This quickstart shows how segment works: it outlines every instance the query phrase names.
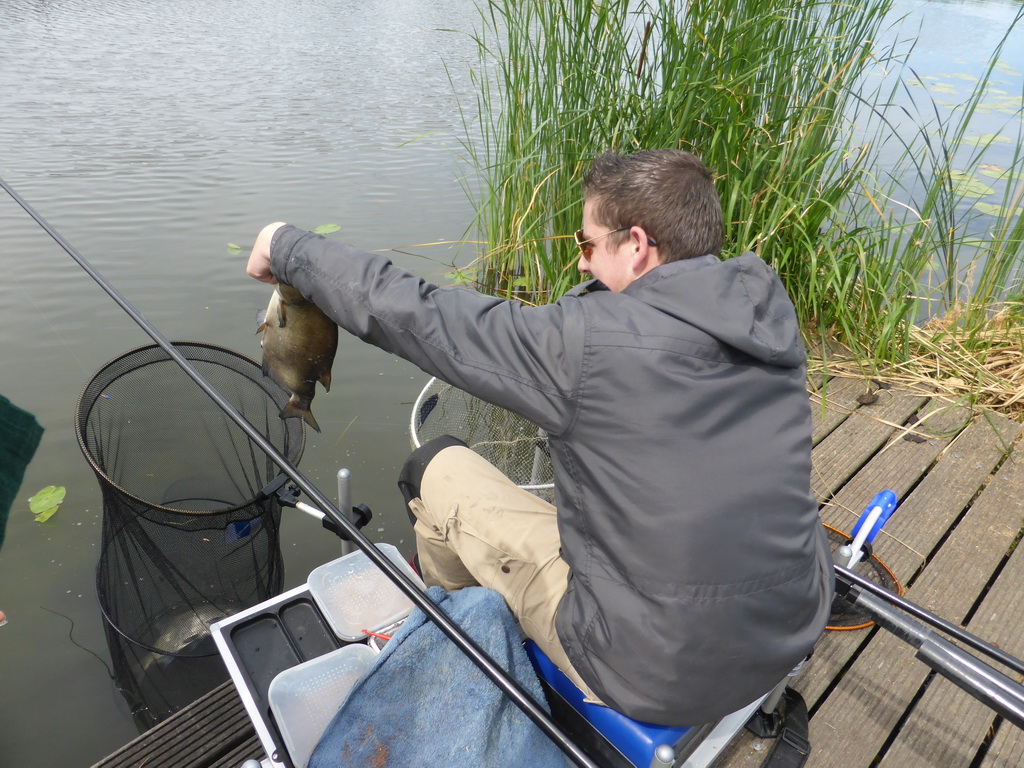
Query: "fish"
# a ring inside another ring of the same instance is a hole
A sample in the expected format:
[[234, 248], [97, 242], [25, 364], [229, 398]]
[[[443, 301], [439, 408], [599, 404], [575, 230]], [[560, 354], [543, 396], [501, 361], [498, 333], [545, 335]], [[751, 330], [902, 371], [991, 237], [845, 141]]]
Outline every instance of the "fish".
[[187, 605], [174, 608], [151, 621], [163, 630], [155, 640], [147, 638], [145, 643], [130, 641], [136, 647], [136, 659], [144, 675], [159, 670], [165, 670], [183, 657], [190, 659], [215, 655], [217, 650], [210, 626], [240, 610], [242, 606], [232, 605], [226, 611], [209, 603], [202, 603], [194, 606]]
[[279, 282], [276, 286], [263, 319], [257, 330], [262, 336], [262, 372], [291, 396], [280, 412], [280, 418], [300, 418], [317, 432], [321, 431], [310, 409], [316, 390], [316, 382], [320, 383], [326, 392], [330, 390], [332, 368], [338, 341], [338, 326], [321, 310], [293, 287]]

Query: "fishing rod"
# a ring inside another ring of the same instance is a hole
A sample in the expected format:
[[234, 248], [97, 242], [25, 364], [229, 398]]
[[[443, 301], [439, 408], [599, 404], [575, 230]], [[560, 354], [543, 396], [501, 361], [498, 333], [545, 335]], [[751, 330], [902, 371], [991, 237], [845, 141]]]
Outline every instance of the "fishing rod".
[[960, 641], [971, 648], [1008, 667], [1018, 673], [1024, 675], [1024, 662], [974, 635], [890, 591], [885, 589], [843, 566], [834, 564], [837, 581], [836, 594], [852, 602], [857, 598], [857, 594], [846, 595], [857, 587], [899, 608], [908, 614]]
[[206, 380], [169, 340], [165, 337], [50, 224], [1, 177], [0, 185], [29, 215], [170, 357], [278, 466], [345, 534], [450, 640], [456, 644], [485, 675], [577, 765], [583, 768], [599, 768], [563, 731], [523, 687], [503, 670], [408, 577], [367, 538], [303, 475], [286, 459], [268, 439], [246, 420], [228, 400]]
[[[930, 614], [922, 609], [911, 611], [904, 601], [894, 601], [892, 594], [878, 588], [837, 565], [837, 577], [849, 584], [856, 583], [863, 591], [851, 589], [844, 597], [882, 627], [915, 649], [917, 658], [937, 673], [1020, 728], [1024, 728], [1024, 685], [963, 650], [918, 622], [900, 612], [897, 607], [930, 624]], [[955, 633], [956, 637], [966, 643], [970, 635]], [[1012, 668], [1020, 669], [1021, 662], [1013, 658]], [[940, 619], [937, 627], [949, 632], [942, 624], [949, 624]], [[988, 649], [982, 649], [972, 642], [972, 646], [989, 654]], [[987, 646], [983, 641], [973, 638], [977, 643]]]

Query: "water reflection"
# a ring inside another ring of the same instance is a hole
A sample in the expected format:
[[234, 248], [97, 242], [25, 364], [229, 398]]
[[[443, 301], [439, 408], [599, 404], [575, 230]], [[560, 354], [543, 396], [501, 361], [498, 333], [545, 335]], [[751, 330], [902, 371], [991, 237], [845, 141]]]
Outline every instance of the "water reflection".
[[[461, 127], [456, 101], [441, 59], [461, 73], [474, 50], [464, 35], [439, 30], [470, 28], [477, 11], [468, 3], [237, 0], [152, 3], [141, 0], [69, 0], [59, 3], [7, 0], [0, 9], [0, 173], [169, 338], [206, 340], [257, 358], [256, 313], [267, 304], [267, 288], [243, 277], [243, 256], [226, 249], [229, 241], [247, 246], [263, 224], [281, 218], [306, 227], [338, 222], [346, 238], [376, 250], [460, 237], [472, 215], [459, 181], [463, 169], [455, 155]], [[0, 248], [7, 271], [0, 287], [0, 343], [5, 352], [0, 391], [36, 415], [48, 429], [22, 487], [24, 497], [50, 483], [68, 487], [68, 501], [45, 528], [15, 509], [0, 562], [0, 603], [11, 619], [0, 632], [0, 681], [16, 694], [0, 720], [3, 765], [89, 765], [135, 735], [132, 714], [101, 663], [106, 643], [94, 588], [102, 515], [98, 490], [70, 429], [73, 405], [86, 381], [109, 360], [150, 340], [7, 198], [0, 200]], [[403, 403], [413, 398], [425, 376], [351, 339], [339, 353], [332, 392], [316, 401], [323, 436], [311, 435], [301, 470], [330, 494], [339, 465], [353, 469], [355, 501], [370, 503], [376, 514], [370, 536], [408, 548], [407, 517], [390, 532], [387, 513], [400, 499], [392, 483], [408, 446]], [[338, 542], [312, 522], [285, 514], [281, 535], [288, 588], [301, 582], [312, 567], [339, 555]], [[398, 261], [439, 278], [455, 252], [442, 247], [394, 255]]]

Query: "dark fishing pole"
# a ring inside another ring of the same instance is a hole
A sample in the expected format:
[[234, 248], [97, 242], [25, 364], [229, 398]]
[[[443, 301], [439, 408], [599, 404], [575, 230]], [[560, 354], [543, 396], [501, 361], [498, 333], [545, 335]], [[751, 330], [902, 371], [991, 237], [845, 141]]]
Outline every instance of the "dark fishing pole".
[[[876, 590], [866, 589], [858, 592], [851, 591], [846, 598], [882, 627], [915, 649], [917, 658], [938, 673], [1018, 727], [1024, 728], [1024, 689], [1018, 681], [1007, 676], [901, 612], [895, 605], [890, 605], [891, 595], [877, 596]], [[837, 574], [842, 578], [849, 575], [848, 571], [844, 574]], [[899, 606], [905, 611], [907, 606]]]
[[533, 697], [502, 669], [440, 609], [362, 533], [254, 427], [196, 369], [156, 328], [34, 209], [1, 177], [0, 186], [54, 239], [84, 270], [182, 369], [278, 466], [345, 534], [396, 586], [510, 698], [576, 765], [586, 768], [599, 768], [551, 719]]
[[[893, 593], [840, 565], [834, 565], [837, 578], [837, 594], [843, 596], [855, 586], [880, 598], [981, 653], [1019, 673], [1024, 675], [1024, 662], [944, 619]], [[851, 599], [855, 599], [857, 595], [851, 595]]]

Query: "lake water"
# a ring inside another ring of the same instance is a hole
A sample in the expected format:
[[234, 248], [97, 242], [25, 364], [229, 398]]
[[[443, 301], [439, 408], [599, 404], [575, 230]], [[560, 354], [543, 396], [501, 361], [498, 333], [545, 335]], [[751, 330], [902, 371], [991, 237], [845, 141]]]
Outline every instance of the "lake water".
[[[342, 237], [369, 249], [389, 250], [395, 261], [436, 281], [475, 254], [444, 243], [461, 240], [473, 215], [462, 186], [467, 169], [459, 160], [462, 126], [457, 95], [473, 106], [469, 70], [477, 55], [467, 35], [479, 22], [471, 0], [182, 0], [168, 4], [138, 0], [5, 0], [0, 12], [0, 173], [168, 338], [210, 342], [258, 359], [256, 313], [266, 305], [269, 289], [243, 276], [244, 255], [227, 244], [249, 245], [262, 224], [281, 219], [309, 228], [336, 222]], [[98, 486], [76, 444], [72, 422], [75, 403], [86, 382], [105, 362], [151, 340], [5, 195], [0, 195], [0, 255], [6, 272], [0, 284], [0, 393], [34, 414], [47, 429], [13, 510], [0, 560], [0, 607], [10, 617], [0, 636], [0, 766], [88, 766], [137, 735], [127, 704], [112, 686], [94, 583], [102, 513]], [[314, 409], [324, 433], [310, 433], [300, 469], [330, 496], [338, 467], [352, 469], [355, 501], [368, 503], [377, 514], [365, 532], [409, 552], [412, 540], [393, 480], [409, 448], [409, 408], [427, 378], [415, 369], [351, 338], [342, 338], [330, 394], [318, 393]], [[927, 75], [978, 71], [1019, 4], [996, 0], [900, 5], [922, 22], [921, 67]], [[313, 521], [293, 511], [282, 526], [287, 588], [302, 583], [311, 568], [338, 555], [338, 543]], [[40, 526], [27, 511], [27, 497], [46, 485], [65, 485], [68, 499], [52, 521]], [[1006, 91], [1020, 95], [1023, 44], [1008, 46]]]

